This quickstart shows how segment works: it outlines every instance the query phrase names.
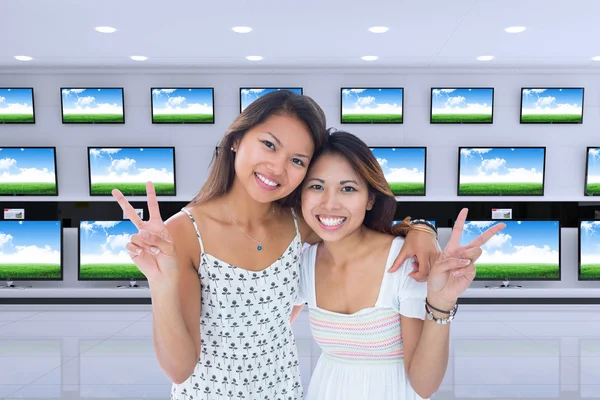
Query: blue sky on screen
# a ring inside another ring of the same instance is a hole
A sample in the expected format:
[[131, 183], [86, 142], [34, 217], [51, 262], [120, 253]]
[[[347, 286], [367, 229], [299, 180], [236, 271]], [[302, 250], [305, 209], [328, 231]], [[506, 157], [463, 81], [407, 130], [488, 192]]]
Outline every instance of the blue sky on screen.
[[190, 88], [186, 89], [162, 89], [158, 88], [152, 90], [153, 110], [153, 115], [166, 114], [213, 114], [213, 110], [212, 89], [203, 89], [205, 88], [194, 89]]
[[347, 88], [342, 90], [342, 115], [357, 114], [402, 114], [403, 89], [397, 88], [379, 88], [371, 89]]
[[12, 221], [0, 221], [0, 265], [5, 264], [39, 263], [60, 264], [61, 260], [60, 253], [61, 227], [58, 221]]
[[54, 161], [54, 149], [49, 148], [45, 149], [21, 148], [0, 148], [0, 183], [32, 182], [43, 183], [55, 183], [56, 179]]
[[488, 182], [501, 183], [543, 183], [544, 148], [462, 148], [460, 152], [460, 183], [484, 183]]
[[138, 230], [132, 222], [128, 220], [121, 221], [80, 221], [80, 264], [126, 264], [134, 265], [125, 246], [129, 241], [132, 234], [138, 233]]
[[589, 184], [600, 183], [600, 148], [590, 148], [587, 155], [588, 159], [588, 168], [587, 183]]
[[582, 111], [583, 97], [583, 89], [541, 89], [531, 88], [522, 90], [522, 112], [524, 115], [531, 114], [572, 114], [581, 115]]
[[172, 148], [90, 148], [90, 157], [91, 183], [144, 183], [148, 181], [155, 183], [174, 183], [174, 157]]
[[581, 263], [582, 265], [593, 264], [600, 264], [600, 221], [580, 221], [580, 239]]
[[433, 115], [444, 114], [481, 114], [492, 115], [492, 98], [493, 90], [488, 88], [484, 89], [440, 89], [432, 88], [432, 109]]
[[261, 88], [242, 88], [240, 91], [242, 111], [251, 103], [260, 97], [274, 91], [281, 90], [288, 90], [295, 93], [301, 94], [303, 93], [302, 88], [271, 88], [267, 89]]
[[33, 115], [33, 95], [31, 89], [0, 89], [0, 114], [26, 114]]
[[63, 113], [66, 115], [73, 114], [114, 114], [123, 115], [123, 89], [100, 89], [96, 88], [84, 89], [70, 89], [66, 88], [62, 90]]
[[491, 238], [482, 248], [483, 252], [478, 263], [485, 264], [542, 263], [559, 264], [559, 225], [557, 221], [529, 221], [503, 220], [501, 221], [466, 221], [460, 241], [461, 246], [469, 243], [490, 227], [500, 222], [505, 223], [507, 227]]
[[371, 148], [374, 155], [381, 166], [388, 182], [424, 182], [425, 176], [425, 148]]

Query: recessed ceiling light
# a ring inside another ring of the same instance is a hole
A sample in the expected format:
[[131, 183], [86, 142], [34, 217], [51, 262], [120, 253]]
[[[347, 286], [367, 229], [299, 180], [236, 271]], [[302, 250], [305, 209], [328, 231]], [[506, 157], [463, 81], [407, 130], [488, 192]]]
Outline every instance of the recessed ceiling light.
[[252, 31], [252, 29], [251, 27], [243, 26], [235, 26], [237, 27], [233, 27], [232, 30], [237, 33], [248, 33]]
[[506, 32], [509, 33], [520, 33], [525, 31], [526, 29], [526, 27], [518, 26], [513, 26], [505, 29]]
[[104, 26], [98, 26], [100, 27], [96, 27], [95, 30], [101, 33], [112, 33], [116, 32], [117, 29], [112, 27]]
[[482, 61], [490, 61], [494, 59], [494, 56], [491, 56], [487, 55], [485, 56], [481, 56], [477, 57], [477, 60]]
[[263, 57], [261, 56], [247, 56], [246, 59], [250, 61], [259, 61], [263, 59]]
[[591, 58], [593, 61], [600, 61], [600, 56], [595, 56]]
[[378, 57], [376, 56], [364, 56], [363, 55], [362, 60], [367, 61], [374, 61], [378, 59]]
[[20, 61], [31, 61], [33, 59], [32, 57], [20, 55], [21, 56], [15, 56], [14, 58]]
[[144, 56], [131, 56], [131, 59], [135, 61], [144, 61], [148, 59], [148, 57]]
[[369, 28], [369, 31], [373, 33], [384, 33], [388, 31], [389, 29], [388, 27], [382, 26], [374, 26]]

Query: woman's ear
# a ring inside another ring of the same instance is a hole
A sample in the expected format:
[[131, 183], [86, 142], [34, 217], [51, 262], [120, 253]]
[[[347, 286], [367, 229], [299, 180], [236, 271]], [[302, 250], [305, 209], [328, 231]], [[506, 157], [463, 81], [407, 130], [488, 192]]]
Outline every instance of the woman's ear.
[[371, 194], [370, 193], [367, 205], [366, 210], [369, 211], [373, 208], [375, 201], [375, 195]]

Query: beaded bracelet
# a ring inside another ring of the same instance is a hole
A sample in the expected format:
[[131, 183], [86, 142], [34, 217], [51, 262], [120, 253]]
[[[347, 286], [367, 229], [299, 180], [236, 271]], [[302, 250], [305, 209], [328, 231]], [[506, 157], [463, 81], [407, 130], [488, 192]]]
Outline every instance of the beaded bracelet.
[[420, 224], [425, 225], [432, 229], [435, 233], [435, 234], [437, 238], [438, 232], [436, 228], [433, 224], [428, 221], [424, 219], [413, 219], [415, 220], [411, 220], [410, 223], [411, 225], [415, 225]]
[[[455, 304], [452, 310], [448, 311], [438, 310], [440, 309], [435, 308], [429, 304], [427, 300], [425, 302], [425, 307], [427, 314], [427, 318], [434, 321], [438, 324], [448, 324], [452, 322], [458, 309], [458, 303]], [[436, 318], [433, 313], [434, 310], [441, 313], [450, 315], [446, 318]]]

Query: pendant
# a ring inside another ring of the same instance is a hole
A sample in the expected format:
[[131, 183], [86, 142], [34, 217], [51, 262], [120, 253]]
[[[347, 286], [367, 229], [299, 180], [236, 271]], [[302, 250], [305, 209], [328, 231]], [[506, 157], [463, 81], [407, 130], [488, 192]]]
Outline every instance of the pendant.
[[260, 245], [258, 245], [257, 250], [260, 250], [258, 251], [262, 250], [262, 246]]

